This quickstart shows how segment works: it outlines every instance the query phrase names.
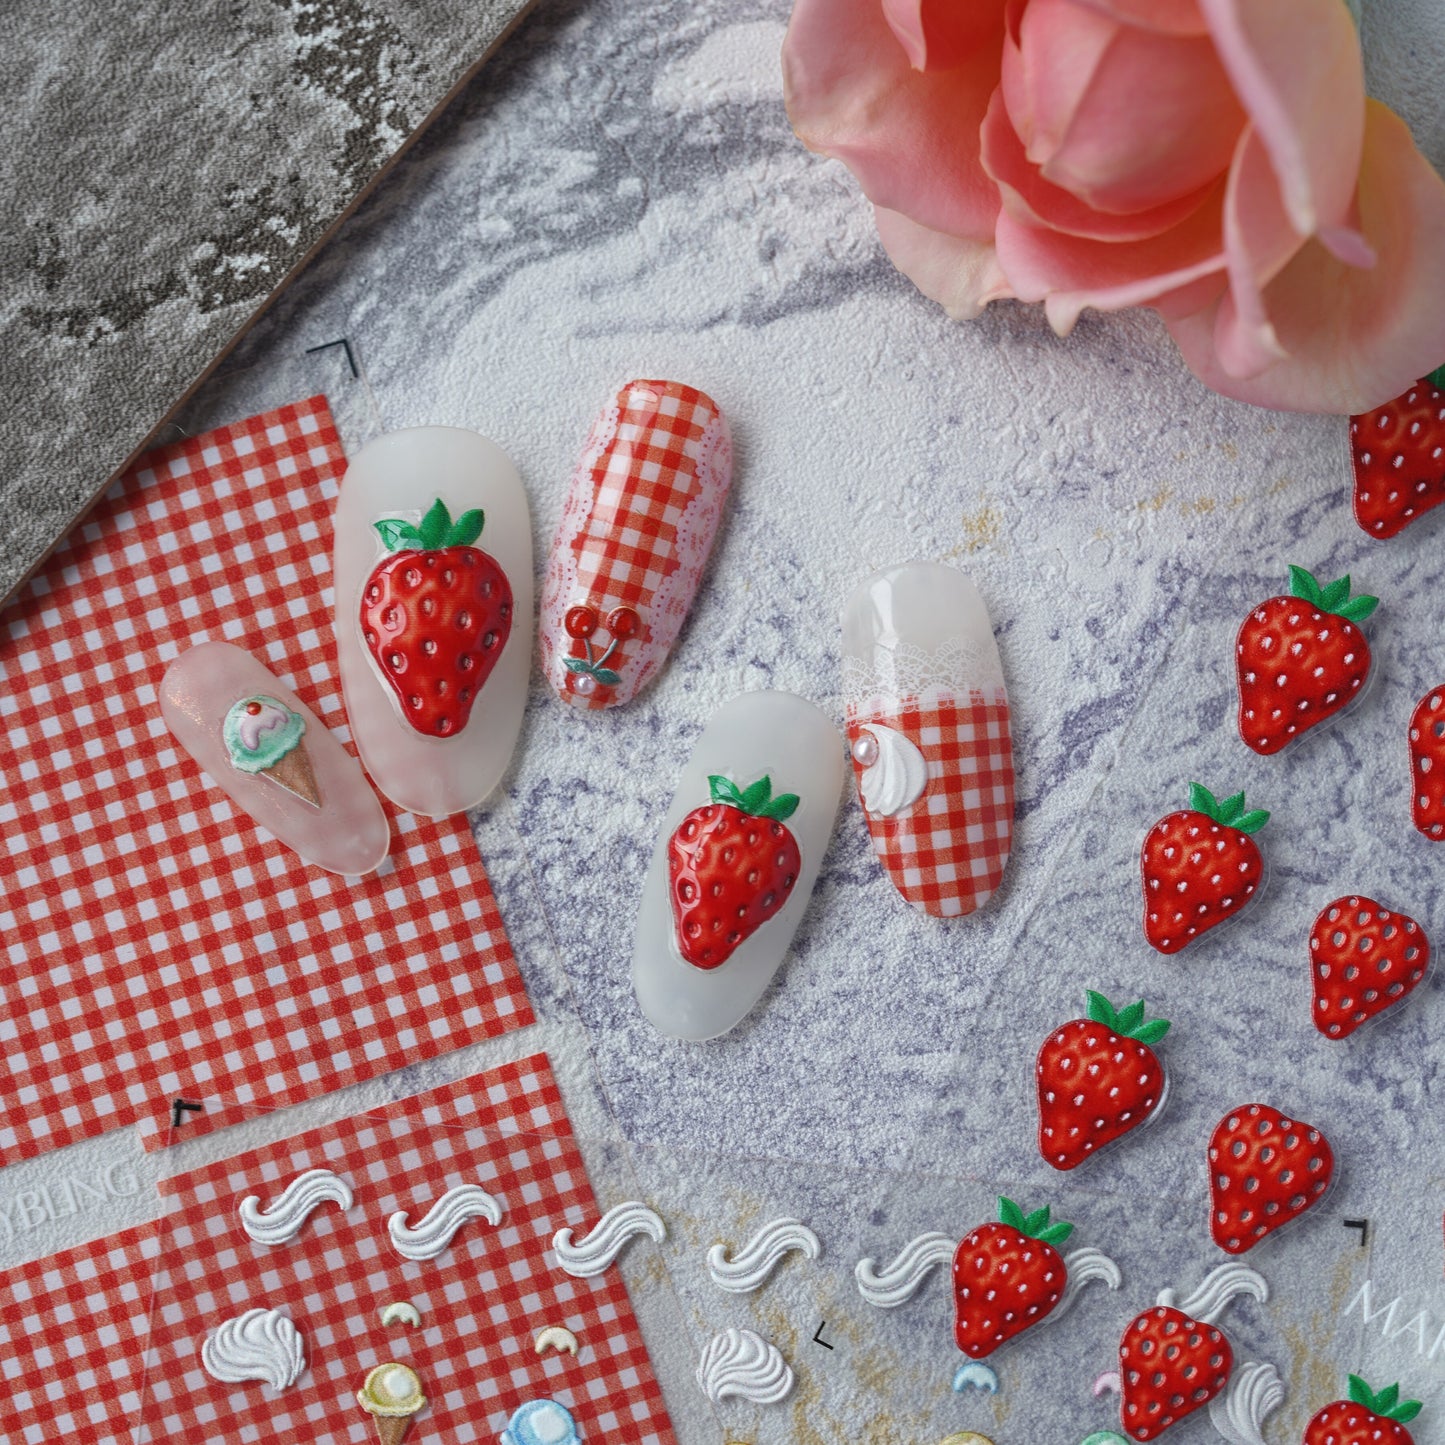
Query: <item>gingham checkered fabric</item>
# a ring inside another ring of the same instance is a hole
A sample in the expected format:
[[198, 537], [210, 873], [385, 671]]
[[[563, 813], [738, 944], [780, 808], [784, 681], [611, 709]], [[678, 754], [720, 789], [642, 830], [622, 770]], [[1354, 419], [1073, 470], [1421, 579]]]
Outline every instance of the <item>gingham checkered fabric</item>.
[[[901, 894], [916, 907], [939, 916], [963, 916], [984, 905], [999, 886], [1010, 854], [1014, 808], [1014, 784], [1007, 697], [1001, 689], [991, 697], [975, 691], [964, 697], [940, 689], [907, 699], [897, 710], [847, 716], [849, 744], [857, 738], [862, 724], [881, 723], [898, 730], [918, 746], [927, 763], [927, 783], [923, 795], [907, 809], [891, 817], [867, 818], [875, 851]], [[863, 767], [853, 758], [854, 777], [862, 779]]]
[[[601, 1216], [545, 1056], [536, 1056], [179, 1176], [162, 1186], [169, 1207], [145, 1262], [155, 1259], [155, 1297], [148, 1301], [143, 1240], [127, 1238], [119, 1268], [108, 1263], [118, 1247], [72, 1252], [19, 1270], [0, 1287], [0, 1313], [15, 1379], [46, 1382], [27, 1389], [25, 1404], [52, 1440], [63, 1434], [82, 1445], [131, 1445], [135, 1422], [134, 1445], [218, 1445], [295, 1440], [311, 1445], [375, 1445], [375, 1427], [354, 1396], [372, 1366], [393, 1359], [417, 1369], [429, 1403], [412, 1428], [418, 1445], [494, 1444], [515, 1408], [528, 1399], [553, 1398], [571, 1410], [584, 1441], [673, 1445], [674, 1435], [618, 1270], [576, 1281], [551, 1264], [550, 1237], [565, 1224], [581, 1234]], [[221, 1385], [204, 1372], [199, 1352], [206, 1333], [257, 1305], [284, 1310], [303, 1336], [307, 1367], [295, 1386], [278, 1393], [260, 1383]], [[351, 1184], [355, 1203], [344, 1216], [333, 1203], [313, 1211], [292, 1244], [254, 1245], [238, 1222], [239, 1201], [254, 1192], [268, 1205], [300, 1171], [331, 1168]], [[501, 1226], [469, 1221], [435, 1261], [407, 1262], [389, 1244], [386, 1220], [400, 1209], [414, 1222], [447, 1188], [477, 1182], [504, 1202]], [[552, 1323], [572, 1329], [581, 1346], [578, 1357], [535, 1353], [535, 1334]], [[422, 1326], [381, 1325], [381, 1306], [402, 1299], [416, 1304]], [[152, 1318], [148, 1345], [136, 1321], [147, 1311]]]
[[[730, 478], [730, 451], [723, 460], [721, 474], [711, 471], [704, 441], [711, 434], [727, 447], [719, 409], [705, 393], [681, 383], [655, 380], [631, 382], [618, 393], [612, 437], [578, 479], [591, 503], [583, 518], [564, 512], [545, 586], [542, 606], [544, 666], [558, 686], [568, 681], [562, 657], [587, 657], [587, 642], [564, 635], [559, 625], [568, 606], [586, 603], [603, 620], [614, 607], [626, 606], [638, 611], [643, 626], [633, 638], [622, 640], [607, 665], [624, 677], [615, 694], [602, 687], [588, 698], [568, 693], [573, 704], [596, 709], [627, 699], [643, 687], [665, 660], [699, 581]], [[610, 640], [605, 624], [592, 640], [595, 656], [605, 651]], [[707, 536], [685, 537], [678, 528], [685, 517]]]
[[[434, 824], [393, 811], [393, 856], [380, 872], [353, 884], [304, 863], [239, 812], [174, 744], [157, 708], [157, 687], [168, 663], [193, 642], [220, 638], [248, 648], [291, 683], [349, 746], [335, 669], [329, 576], [330, 515], [345, 458], [323, 397], [151, 452], [123, 477], [0, 618], [0, 1041], [0, 1160], [7, 1162], [167, 1111], [171, 1097], [226, 1094], [243, 1104], [292, 1102], [533, 1021], [491, 891], [464, 818]], [[192, 1116], [189, 1134], [214, 1126], [221, 1112]]]

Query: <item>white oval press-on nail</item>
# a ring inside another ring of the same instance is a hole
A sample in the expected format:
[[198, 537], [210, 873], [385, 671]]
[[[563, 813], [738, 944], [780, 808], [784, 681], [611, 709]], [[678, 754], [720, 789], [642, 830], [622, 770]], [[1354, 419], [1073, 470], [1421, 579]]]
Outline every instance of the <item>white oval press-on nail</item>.
[[879, 571], [857, 587], [846, 602], [842, 620], [846, 722], [853, 771], [875, 850], [895, 887], [912, 905], [935, 916], [965, 916], [985, 904], [1000, 884], [1011, 848], [1014, 785], [1009, 706], [1000, 657], [985, 604], [968, 576], [948, 565], [918, 562]]
[[307, 861], [330, 872], [356, 877], [372, 872], [386, 859], [390, 844], [390, 825], [359, 765], [302, 701], [248, 652], [224, 642], [204, 642], [173, 661], [160, 684], [160, 707], [166, 724], [179, 743], [218, 787], [252, 818]]
[[525, 707], [532, 638], [532, 548], [526, 496], [513, 463], [494, 443], [471, 431], [447, 427], [425, 427], [389, 433], [371, 442], [351, 461], [341, 487], [335, 515], [336, 628], [340, 671], [348, 717], [363, 763], [378, 787], [395, 805], [420, 816], [439, 819], [483, 802], [502, 779], [512, 754]]
[[761, 691], [738, 696], [716, 712], [696, 744], [662, 824], [642, 895], [634, 942], [633, 985], [643, 1013], [660, 1032], [674, 1039], [705, 1040], [728, 1031], [749, 1013], [781, 965], [806, 907], [833, 829], [843, 778], [843, 751], [834, 723], [811, 703], [782, 691]]

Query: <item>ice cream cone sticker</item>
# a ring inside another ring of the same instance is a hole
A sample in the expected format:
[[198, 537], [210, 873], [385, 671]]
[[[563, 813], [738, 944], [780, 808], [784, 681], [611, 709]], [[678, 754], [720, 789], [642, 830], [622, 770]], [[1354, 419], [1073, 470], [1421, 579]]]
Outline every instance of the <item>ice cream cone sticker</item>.
[[304, 719], [274, 698], [258, 695], [242, 699], [231, 706], [226, 716], [223, 729], [224, 740], [232, 765], [244, 773], [263, 775], [312, 806], [320, 808], [321, 799], [310, 758], [303, 740], [306, 725]]
[[357, 1396], [358, 1403], [374, 1420], [380, 1445], [400, 1445], [414, 1415], [426, 1405], [419, 1375], [411, 1367], [395, 1362], [386, 1362], [370, 1370]]

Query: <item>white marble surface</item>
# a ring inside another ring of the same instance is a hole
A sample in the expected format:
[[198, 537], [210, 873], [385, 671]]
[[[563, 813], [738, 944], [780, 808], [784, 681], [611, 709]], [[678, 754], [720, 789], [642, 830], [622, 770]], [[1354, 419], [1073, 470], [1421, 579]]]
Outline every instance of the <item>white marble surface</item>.
[[[612, 388], [631, 375], [670, 375], [705, 388], [731, 415], [739, 458], [734, 500], [704, 591], [662, 681], [626, 710], [586, 716], [560, 705], [537, 677], [506, 794], [476, 822], [541, 1026], [192, 1146], [168, 1170], [546, 1044], [557, 1062], [605, 1204], [638, 1196], [670, 1218], [662, 1269], [631, 1261], [628, 1272], [682, 1442], [919, 1442], [971, 1427], [1006, 1445], [1071, 1445], [1113, 1421], [1091, 1390], [1128, 1318], [1168, 1283], [1188, 1288], [1222, 1256], [1207, 1241], [1203, 1141], [1227, 1107], [1260, 1097], [1329, 1132], [1343, 1177], [1316, 1214], [1256, 1252], [1275, 1297], [1228, 1320], [1239, 1358], [1273, 1360], [1292, 1391], [1265, 1438], [1291, 1441], [1352, 1370], [1428, 1401], [1417, 1440], [1445, 1429], [1445, 1384], [1415, 1342], [1345, 1310], [1367, 1277], [1379, 1304], [1412, 1289], [1397, 1326], [1423, 1310], [1444, 1325], [1438, 1061], [1445, 1002], [1433, 977], [1401, 1017], [1340, 1046], [1309, 1024], [1306, 932], [1323, 902], [1356, 889], [1403, 908], [1445, 939], [1442, 861], [1410, 828], [1403, 728], [1416, 697], [1445, 678], [1438, 516], [1380, 546], [1350, 517], [1342, 421], [1258, 413], [1213, 397], [1189, 377], [1151, 316], [1089, 317], [1062, 343], [1033, 311], [1004, 305], [971, 326], [951, 325], [888, 268], [848, 175], [804, 153], [789, 133], [777, 91], [784, 4], [543, 4], [489, 73], [486, 95], [462, 97], [182, 419], [193, 430], [324, 387], [353, 449], [378, 429], [437, 422], [476, 427], [511, 453], [530, 492], [539, 572], [588, 421]], [[1019, 799], [1015, 851], [1003, 891], [986, 913], [949, 925], [910, 912], [875, 866], [860, 811], [848, 803], [791, 957], [748, 1024], [707, 1046], [663, 1042], [639, 1016], [627, 975], [635, 907], [654, 832], [692, 743], [716, 706], [747, 687], [790, 688], [841, 719], [839, 606], [868, 570], [916, 556], [967, 568], [990, 607], [1013, 700]], [[955, 1352], [943, 1276], [900, 1311], [872, 1312], [852, 1291], [852, 1264], [934, 1228], [961, 1238], [1003, 1192], [1054, 1209], [1125, 1268], [1123, 1291], [1088, 1293], [1072, 1318], [1001, 1356], [997, 1397], [951, 1394]], [[1233, 730], [1232, 637], [1248, 606], [1280, 589], [1291, 561], [1377, 594], [1377, 685], [1339, 728], [1273, 760], [1249, 753]], [[1078, 1178], [1053, 1175], [1033, 1148], [1032, 1058], [1049, 1026], [1080, 1013], [1086, 986], [1175, 1020], [1163, 1052], [1174, 1083], [1166, 1117]], [[1137, 846], [1150, 822], [1183, 802], [1190, 778], [1270, 809], [1267, 893], [1246, 920], [1172, 960], [1151, 953], [1138, 926]], [[1425, 0], [1365, 11], [1373, 88], [1402, 107], [1438, 164], [1445, 156], [1438, 86], [1445, 22]], [[767, 1410], [707, 1405], [691, 1377], [697, 1351], [728, 1324], [755, 1328], [781, 1346], [799, 1375], [794, 1401]], [[758, 1295], [728, 1298], [707, 1283], [704, 1253], [784, 1213], [807, 1221], [824, 1241], [819, 1263], [790, 1258]], [[8, 1241], [10, 1258], [62, 1244], [55, 1230]], [[339, 351], [304, 353], [344, 334], [361, 361], [354, 381]], [[1203, 1413], [1168, 1436], [1183, 1445], [1214, 1438]], [[0, 1178], [10, 1192], [55, 1163], [33, 1160]], [[1344, 1218], [1372, 1221], [1365, 1248]]]

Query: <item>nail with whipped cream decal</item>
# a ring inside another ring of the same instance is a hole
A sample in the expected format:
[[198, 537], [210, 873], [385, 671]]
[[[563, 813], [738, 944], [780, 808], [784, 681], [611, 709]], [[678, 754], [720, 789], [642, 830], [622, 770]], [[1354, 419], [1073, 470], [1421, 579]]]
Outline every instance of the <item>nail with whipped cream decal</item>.
[[632, 380], [622, 387], [594, 423], [572, 481], [552, 549], [542, 595], [540, 637], [543, 672], [563, 702], [597, 711], [627, 703], [662, 670], [692, 603], [717, 531], [731, 482], [731, 447], [726, 419], [710, 397], [689, 385], [663, 380]]
[[786, 692], [762, 691], [741, 695], [718, 710], [697, 742], [661, 828], [643, 890], [634, 943], [633, 985], [644, 1015], [666, 1037], [704, 1041], [730, 1030], [751, 1011], [784, 961], [809, 900], [833, 828], [843, 777], [843, 748], [833, 723], [816, 706]]
[[333, 873], [356, 877], [378, 869], [390, 851], [391, 827], [360, 766], [303, 702], [250, 653], [225, 642], [205, 642], [185, 652], [170, 665], [160, 686], [160, 708], [167, 727], [183, 749], [239, 808], [308, 862]]
[[423, 427], [385, 434], [362, 449], [349, 465], [336, 506], [334, 569], [338, 658], [348, 718], [363, 762], [379, 789], [397, 806], [421, 817], [441, 818], [476, 807], [494, 791], [507, 769], [521, 725], [530, 661], [532, 554], [527, 501], [516, 468], [495, 444], [474, 432], [452, 427]]
[[847, 733], [855, 780], [875, 850], [893, 884], [907, 901], [930, 915], [950, 918], [969, 914], [986, 904], [999, 886], [1010, 854], [1014, 807], [1014, 780], [1009, 706], [999, 654], [986, 608], [973, 582], [956, 568], [920, 561], [879, 571], [857, 586], [843, 612], [844, 685]]

